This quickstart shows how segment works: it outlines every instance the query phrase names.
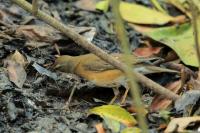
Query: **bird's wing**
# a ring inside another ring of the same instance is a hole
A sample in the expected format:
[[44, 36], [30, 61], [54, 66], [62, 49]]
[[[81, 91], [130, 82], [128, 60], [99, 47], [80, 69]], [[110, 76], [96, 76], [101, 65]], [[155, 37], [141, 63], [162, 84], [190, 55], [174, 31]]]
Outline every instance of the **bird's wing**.
[[86, 59], [81, 63], [85, 70], [94, 71], [98, 72], [103, 71], [115, 69], [115, 67], [114, 67], [108, 63], [99, 58], [100, 57], [94, 56], [88, 56], [87, 59]]
[[144, 63], [145, 64], [153, 64], [150, 62], [155, 61], [162, 60], [162, 58], [158, 57], [151, 57], [147, 58], [143, 57], [138, 57], [134, 55], [127, 55], [115, 53], [111, 55], [113, 56], [113, 57], [120, 61], [124, 63], [125, 61], [126, 63], [126, 59], [130, 62], [131, 62], [132, 65], [143, 63], [142, 64]]
[[[83, 66], [86, 70], [95, 71], [103, 71], [115, 69], [115, 67], [104, 61], [98, 57], [96, 56], [91, 56], [87, 58], [89, 59], [88, 60], [84, 60]], [[133, 55], [128, 55], [128, 59], [133, 65], [136, 64], [144, 63], [145, 64], [150, 64], [151, 59], [152, 60], [154, 60], [157, 58], [140, 58], [136, 57]], [[125, 61], [124, 56], [123, 58], [122, 54], [114, 53], [116, 54], [111, 54], [114, 58], [124, 63]]]
[[103, 71], [115, 69], [115, 67], [114, 67], [108, 63], [100, 59], [97, 59], [97, 60], [87, 63], [86, 62], [83, 66], [86, 70], [95, 71], [100, 72], [98, 71]]

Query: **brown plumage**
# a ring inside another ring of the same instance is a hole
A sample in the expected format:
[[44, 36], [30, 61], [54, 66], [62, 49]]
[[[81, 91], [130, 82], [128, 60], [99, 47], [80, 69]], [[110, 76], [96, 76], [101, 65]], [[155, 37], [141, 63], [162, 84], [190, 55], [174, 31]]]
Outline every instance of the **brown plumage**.
[[[65, 55], [58, 57], [55, 62], [54, 67], [55, 68], [61, 71], [69, 73], [73, 73], [78, 75], [82, 77], [95, 84], [96, 86], [103, 87], [113, 88], [114, 93], [115, 95], [111, 101], [110, 103], [113, 103], [117, 97], [119, 93], [118, 89], [120, 86], [124, 86], [126, 90], [122, 98], [121, 103], [122, 104], [124, 103], [128, 92], [129, 88], [127, 84], [126, 78], [123, 72], [117, 69], [108, 63], [104, 61], [95, 55], [93, 54], [88, 54], [84, 55], [76, 56], [71, 56]], [[146, 60], [151, 60], [149, 59], [139, 58], [135, 58], [135, 56], [131, 55], [128, 56], [129, 61], [133, 64], [138, 64], [145, 61]], [[123, 54], [122, 54], [115, 53], [110, 55], [112, 56], [118, 60], [124, 62]], [[138, 67], [139, 69], [142, 67]]]

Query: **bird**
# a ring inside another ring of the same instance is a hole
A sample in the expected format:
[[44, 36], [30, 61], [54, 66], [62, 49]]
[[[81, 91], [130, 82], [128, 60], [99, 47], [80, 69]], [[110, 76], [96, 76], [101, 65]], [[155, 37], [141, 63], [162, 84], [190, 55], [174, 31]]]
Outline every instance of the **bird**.
[[[129, 88], [125, 74], [120, 70], [116, 68], [110, 64], [106, 62], [94, 54], [90, 53], [86, 54], [77, 56], [63, 55], [57, 58], [53, 66], [56, 69], [63, 72], [76, 74], [77, 75], [93, 83], [95, 86], [108, 88], [112, 88], [114, 93], [114, 96], [109, 103], [109, 104], [113, 104], [119, 94], [119, 92], [118, 88], [122, 85], [125, 89], [125, 91], [122, 97], [120, 104], [124, 104], [129, 90]], [[143, 63], [141, 62], [147, 62], [151, 60], [156, 58], [148, 58], [150, 59], [143, 58], [139, 58], [133, 55], [127, 55], [127, 56], [132, 65]], [[112, 53], [110, 55], [119, 61], [124, 62], [125, 62], [124, 58], [124, 54], [118, 53]], [[136, 67], [134, 68], [139, 70], [142, 68], [140, 67]], [[167, 69], [163, 68], [165, 71], [169, 71]]]

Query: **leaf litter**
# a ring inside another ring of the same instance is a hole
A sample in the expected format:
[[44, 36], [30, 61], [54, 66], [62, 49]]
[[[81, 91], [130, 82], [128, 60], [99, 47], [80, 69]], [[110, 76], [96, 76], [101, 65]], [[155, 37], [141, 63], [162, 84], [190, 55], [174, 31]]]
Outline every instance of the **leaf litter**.
[[[105, 105], [112, 96], [112, 90], [105, 88], [99, 88], [82, 78], [70, 73], [64, 73], [53, 70], [52, 66], [57, 56], [68, 54], [72, 56], [84, 54], [89, 52], [76, 45], [73, 41], [26, 12], [11, 2], [0, 1], [0, 46], [2, 65], [0, 71], [0, 85], [1, 105], [0, 132], [25, 132], [29, 131], [62, 132], [94, 132], [98, 131], [135, 132], [141, 132], [135, 123], [137, 123], [134, 104], [129, 95], [126, 101], [126, 104], [121, 107], [118, 105]], [[136, 67], [143, 72], [147, 70], [142, 67], [148, 68], [147, 76], [157, 82], [183, 96], [173, 104], [173, 102], [153, 93], [141, 85], [141, 91], [146, 107], [145, 113], [150, 131], [163, 132], [174, 131], [185, 131], [187, 127], [197, 131], [199, 127], [191, 126], [191, 122], [195, 124], [199, 122], [199, 80], [195, 73], [197, 64], [191, 31], [191, 27], [177, 30], [177, 27], [184, 25], [187, 17], [191, 18], [187, 6], [178, 4], [171, 1], [162, 5], [167, 12], [167, 5], [182, 11], [177, 16], [170, 14], [164, 14], [152, 8], [152, 5], [144, 0], [131, 1], [132, 3], [124, 2], [120, 5], [120, 11], [123, 19], [129, 23], [126, 27], [132, 50], [134, 55], [156, 59], [147, 63], [141, 64]], [[116, 52], [120, 52], [117, 39], [113, 27], [113, 19], [107, 1], [99, 7], [98, 2], [104, 2], [99, 0], [90, 0], [86, 6], [87, 0], [79, 0], [74, 2], [54, 1], [39, 1], [40, 9], [50, 14], [54, 17], [67, 24], [71, 25], [71, 28], [99, 47], [111, 53]], [[68, 98], [73, 88], [77, 88], [68, 107], [66, 106]], [[187, 41], [190, 43], [184, 50], [181, 44]], [[93, 110], [93, 115], [87, 116], [88, 110]], [[177, 129], [170, 125], [180, 125], [180, 128]], [[94, 99], [99, 99], [104, 102], [95, 102]], [[187, 121], [191, 121], [180, 124], [180, 121]], [[94, 115], [94, 114], [101, 116], [104, 120]], [[182, 62], [178, 60], [176, 54], [178, 55]], [[119, 104], [119, 99], [117, 99], [115, 104]], [[150, 62], [153, 68], [148, 67]], [[100, 122], [100, 127], [95, 124]], [[188, 70], [182, 72], [183, 68]], [[180, 117], [175, 118], [170, 121], [172, 117]], [[141, 13], [136, 11], [141, 9]], [[189, 29], [189, 33], [184, 31]], [[169, 60], [168, 55], [172, 55]], [[123, 91], [122, 87], [119, 91]], [[154, 99], [152, 103], [150, 99]]]

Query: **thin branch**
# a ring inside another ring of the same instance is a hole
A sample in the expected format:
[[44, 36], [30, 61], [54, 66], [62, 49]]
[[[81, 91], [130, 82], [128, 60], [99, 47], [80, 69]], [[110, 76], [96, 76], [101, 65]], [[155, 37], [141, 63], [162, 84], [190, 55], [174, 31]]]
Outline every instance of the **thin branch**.
[[199, 9], [198, 9], [193, 1], [194, 0], [188, 0], [188, 1], [190, 8], [192, 16], [191, 22], [192, 22], [194, 37], [194, 42], [196, 47], [197, 57], [199, 65], [199, 72], [200, 70], [200, 48], [199, 44], [200, 46], [199, 42], [199, 38], [198, 27], [198, 15]]
[[139, 89], [139, 87], [135, 79], [135, 78], [134, 74], [130, 73], [133, 69], [134, 67], [129, 60], [130, 59], [125, 57], [129, 57], [127, 56], [131, 54], [130, 46], [128, 36], [127, 38], [127, 33], [125, 29], [123, 20], [120, 14], [119, 8], [120, 4], [120, 0], [111, 0], [110, 3], [112, 7], [112, 11], [115, 18], [115, 27], [117, 35], [121, 45], [121, 48], [124, 54], [125, 63], [127, 66], [127, 70], [126, 68], [125, 74], [128, 79], [128, 83], [130, 88], [130, 91], [132, 95], [133, 101], [134, 104], [135, 102], [135, 106], [137, 111], [137, 116], [140, 129], [141, 127], [142, 132], [147, 133], [148, 131], [148, 130], [144, 114], [143, 115], [143, 110], [145, 110], [144, 106], [142, 102], [141, 95]]
[[38, 0], [32, 0], [32, 6], [33, 14], [35, 17], [38, 11]]
[[[79, 45], [88, 50], [99, 57], [103, 60], [109, 63], [114, 66], [120, 70], [124, 72], [126, 71], [127, 67], [126, 65], [120, 62], [109, 55], [109, 54], [97, 47], [92, 43], [87, 41], [84, 37], [77, 33], [67, 26], [63, 24], [57, 20], [50, 16], [40, 10], [38, 10], [38, 12], [36, 16], [37, 17], [56, 29], [61, 32], [65, 35], [70, 38]], [[154, 82], [148, 78], [141, 74], [137, 72], [134, 72], [134, 75], [136, 79], [144, 85], [153, 90], [153, 91], [162, 95], [169, 99], [176, 100], [180, 97], [180, 96], [174, 93], [158, 84]], [[23, 0], [11, 0], [25, 10], [31, 13], [33, 13], [32, 6], [27, 1]]]

